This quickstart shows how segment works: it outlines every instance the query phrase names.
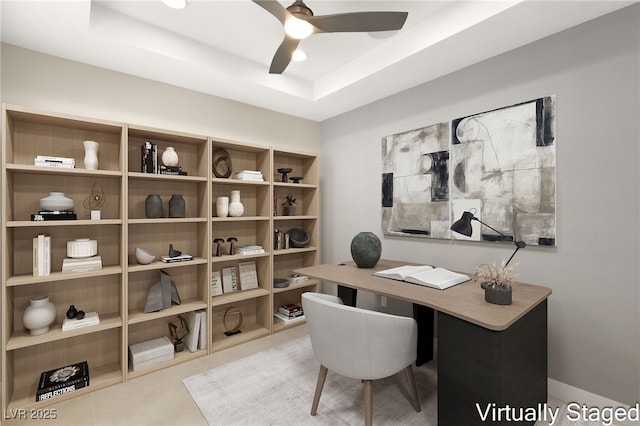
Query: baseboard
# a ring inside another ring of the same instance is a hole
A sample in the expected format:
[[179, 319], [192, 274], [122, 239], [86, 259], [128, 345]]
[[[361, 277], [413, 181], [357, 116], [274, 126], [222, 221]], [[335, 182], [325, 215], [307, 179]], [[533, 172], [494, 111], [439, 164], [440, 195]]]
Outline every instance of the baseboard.
[[[631, 407], [630, 406], [581, 389], [550, 378], [548, 380], [548, 395], [553, 398], [567, 403], [575, 402], [581, 405], [583, 404], [590, 407], [606, 408], [604, 407], [614, 408], [621, 407], [628, 411]], [[626, 425], [633, 425], [638, 426], [640, 422], [629, 420], [621, 423], [619, 422], [613, 424]]]

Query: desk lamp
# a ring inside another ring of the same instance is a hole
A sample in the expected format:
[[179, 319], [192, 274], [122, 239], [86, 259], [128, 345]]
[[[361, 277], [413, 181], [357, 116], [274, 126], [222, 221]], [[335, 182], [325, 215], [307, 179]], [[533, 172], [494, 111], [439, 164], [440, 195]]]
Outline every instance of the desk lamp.
[[[471, 221], [474, 220], [496, 232], [503, 237], [507, 237], [506, 235], [478, 219], [471, 211], [464, 211], [461, 218], [453, 223], [450, 229], [455, 232], [469, 237], [471, 236], [473, 231]], [[523, 241], [514, 241], [516, 248], [511, 256], [506, 263], [505, 266], [506, 267], [515, 255], [519, 249], [526, 247], [526, 243]]]

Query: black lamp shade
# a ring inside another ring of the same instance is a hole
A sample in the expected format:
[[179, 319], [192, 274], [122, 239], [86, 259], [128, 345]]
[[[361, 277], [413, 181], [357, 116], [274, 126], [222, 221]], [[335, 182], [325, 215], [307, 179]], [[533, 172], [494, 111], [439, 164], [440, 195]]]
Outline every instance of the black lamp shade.
[[455, 232], [466, 236], [471, 237], [473, 231], [471, 221], [476, 218], [471, 212], [465, 211], [460, 219], [453, 223], [450, 229]]

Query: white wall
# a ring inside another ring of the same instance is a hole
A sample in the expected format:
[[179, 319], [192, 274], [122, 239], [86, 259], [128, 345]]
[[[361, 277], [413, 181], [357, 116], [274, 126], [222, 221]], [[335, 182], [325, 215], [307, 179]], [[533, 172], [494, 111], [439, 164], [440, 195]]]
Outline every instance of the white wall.
[[[471, 271], [483, 261], [500, 261], [512, 253], [512, 245], [385, 237], [381, 230], [381, 137], [388, 135], [548, 95], [557, 95], [557, 248], [528, 247], [517, 254], [521, 281], [547, 286], [554, 290], [549, 302], [549, 376], [555, 380], [625, 404], [635, 404], [640, 397], [640, 321], [639, 262], [640, 258], [639, 185], [640, 6], [636, 5], [510, 52], [429, 83], [323, 122], [321, 159], [323, 262], [338, 262], [349, 258], [350, 239], [360, 231], [374, 231], [382, 238], [384, 258], [435, 264], [453, 269]], [[365, 298], [365, 303], [375, 306], [376, 298]]]
[[287, 115], [237, 102], [133, 76], [54, 57], [6, 44], [1, 44], [1, 102], [36, 108], [47, 111], [65, 113], [211, 136], [248, 143], [306, 152], [318, 152], [320, 144], [319, 123]]

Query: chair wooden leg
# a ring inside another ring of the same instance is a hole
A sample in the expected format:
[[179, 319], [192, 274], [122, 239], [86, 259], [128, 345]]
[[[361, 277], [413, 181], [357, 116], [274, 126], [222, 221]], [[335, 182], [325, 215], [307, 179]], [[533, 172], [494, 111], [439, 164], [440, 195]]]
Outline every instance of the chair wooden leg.
[[365, 426], [372, 426], [372, 406], [373, 400], [372, 380], [364, 380], [364, 394], [365, 416]]
[[311, 411], [311, 415], [314, 416], [316, 415], [318, 405], [323, 388], [327, 373], [328, 369], [321, 364], [318, 375], [316, 387]]
[[420, 412], [421, 408], [414, 375], [411, 364], [405, 370], [406, 375], [409, 385], [411, 393], [412, 399], [412, 404], [416, 412]]

